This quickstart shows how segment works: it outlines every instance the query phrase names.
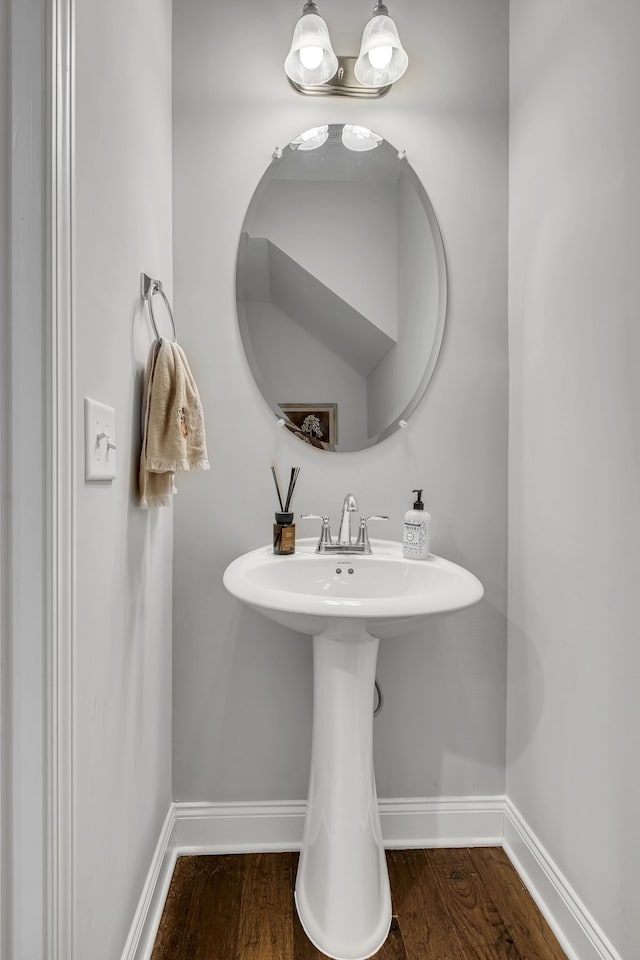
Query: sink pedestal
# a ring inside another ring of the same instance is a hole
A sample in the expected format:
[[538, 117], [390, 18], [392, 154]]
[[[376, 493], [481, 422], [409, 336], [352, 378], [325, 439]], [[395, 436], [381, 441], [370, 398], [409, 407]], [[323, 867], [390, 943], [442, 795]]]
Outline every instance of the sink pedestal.
[[363, 960], [377, 951], [387, 937], [391, 920], [390, 891], [377, 802], [372, 749], [374, 693], [378, 640], [365, 631], [363, 622], [336, 620], [332, 626], [313, 638], [314, 674], [312, 755], [307, 811], [295, 895], [297, 909], [305, 932], [317, 948], [335, 960]]
[[364, 960], [377, 951], [387, 937], [391, 919], [391, 900], [376, 797], [372, 750], [374, 686], [378, 641], [367, 629], [383, 640], [420, 629], [431, 615], [456, 611], [479, 601], [483, 594], [482, 584], [467, 570], [433, 554], [421, 561], [404, 559], [401, 543], [375, 540], [373, 554], [344, 557], [315, 553], [315, 540], [298, 540], [295, 554], [287, 557], [274, 556], [271, 544], [235, 559], [225, 570], [224, 585], [233, 595], [282, 626], [314, 637], [314, 713], [310, 785], [302, 851], [296, 886], [296, 905], [305, 931], [317, 948], [336, 960]]

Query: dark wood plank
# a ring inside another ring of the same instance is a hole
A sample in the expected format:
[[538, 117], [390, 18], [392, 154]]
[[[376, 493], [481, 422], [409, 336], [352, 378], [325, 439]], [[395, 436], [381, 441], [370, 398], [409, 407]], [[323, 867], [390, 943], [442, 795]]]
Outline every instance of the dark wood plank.
[[455, 933], [454, 925], [440, 893], [424, 850], [387, 851], [387, 855], [394, 912], [397, 916], [408, 960], [423, 960], [430, 957], [439, 960], [465, 960], [460, 943]]
[[409, 960], [406, 951], [398, 918], [394, 916], [391, 921], [391, 925], [387, 939], [378, 952], [374, 954], [372, 960]]
[[483, 884], [495, 903], [515, 942], [523, 956], [528, 960], [566, 960], [566, 956], [551, 929], [502, 848], [477, 848], [470, 851]]
[[438, 849], [425, 852], [441, 896], [454, 924], [457, 938], [460, 942], [465, 960], [526, 960], [520, 953], [495, 904], [484, 887], [468, 849]]
[[[394, 915], [389, 936], [373, 960], [566, 960], [558, 943], [503, 851], [499, 847], [468, 850], [424, 850], [388, 851], [388, 860]], [[295, 853], [180, 857], [177, 861], [151, 960], [326, 960], [306, 937], [295, 910], [293, 894], [298, 857]]]
[[293, 941], [290, 855], [271, 853], [245, 854], [246, 863], [240, 908], [236, 953], [231, 955], [243, 960], [294, 960]]
[[244, 882], [245, 857], [230, 856], [191, 856], [178, 858], [155, 943], [151, 960], [230, 960], [235, 954], [240, 913], [241, 896]]

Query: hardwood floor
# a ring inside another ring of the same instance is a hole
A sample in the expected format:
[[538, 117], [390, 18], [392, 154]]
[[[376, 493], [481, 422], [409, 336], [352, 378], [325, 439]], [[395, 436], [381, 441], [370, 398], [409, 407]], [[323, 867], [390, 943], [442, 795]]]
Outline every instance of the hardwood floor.
[[[566, 956], [501, 848], [473, 848], [387, 851], [393, 906], [393, 920], [387, 941], [375, 956], [376, 960], [566, 960]], [[178, 857], [151, 960], [321, 960], [324, 956], [308, 941], [297, 916], [292, 895], [299, 855], [287, 853], [265, 853], [261, 854]]]

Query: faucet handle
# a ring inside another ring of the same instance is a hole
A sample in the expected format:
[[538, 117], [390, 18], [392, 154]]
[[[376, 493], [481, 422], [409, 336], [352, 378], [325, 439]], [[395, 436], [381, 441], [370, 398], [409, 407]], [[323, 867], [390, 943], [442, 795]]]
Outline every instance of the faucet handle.
[[356, 543], [356, 548], [362, 549], [364, 553], [371, 553], [371, 548], [369, 540], [367, 523], [371, 520], [389, 520], [389, 515], [370, 515], [366, 517], [361, 517], [357, 540]]
[[320, 519], [322, 522], [320, 537], [316, 548], [316, 552], [324, 552], [325, 546], [332, 543], [329, 521], [329, 517], [325, 515], [307, 514], [300, 514], [301, 519]]

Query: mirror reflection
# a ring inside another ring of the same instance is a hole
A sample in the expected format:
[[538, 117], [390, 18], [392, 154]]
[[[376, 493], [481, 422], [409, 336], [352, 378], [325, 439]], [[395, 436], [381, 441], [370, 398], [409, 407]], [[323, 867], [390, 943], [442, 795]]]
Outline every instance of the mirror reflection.
[[412, 413], [425, 391], [434, 369], [444, 330], [446, 303], [446, 271], [442, 242], [434, 211], [423, 187], [407, 160], [385, 140], [363, 127], [339, 124], [320, 127], [304, 132], [274, 158], [254, 193], [243, 225], [238, 255], [236, 282], [238, 316], [245, 353], [257, 384], [272, 410], [300, 440], [320, 449], [341, 452], [361, 450], [382, 440]]

